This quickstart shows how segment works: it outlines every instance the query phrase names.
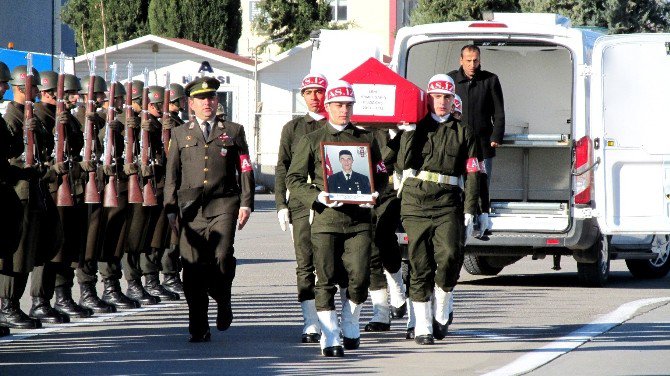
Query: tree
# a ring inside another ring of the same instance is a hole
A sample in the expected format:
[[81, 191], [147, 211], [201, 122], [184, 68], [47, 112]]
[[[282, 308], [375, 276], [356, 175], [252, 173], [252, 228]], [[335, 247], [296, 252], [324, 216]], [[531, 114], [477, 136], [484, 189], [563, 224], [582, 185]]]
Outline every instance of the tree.
[[231, 52], [236, 52], [237, 42], [241, 35], [242, 23], [241, 7], [240, 0], [225, 0], [209, 1], [187, 0], [151, 0], [148, 11], [149, 15], [149, 28], [152, 34], [168, 37], [182, 38], [187, 39]]
[[258, 5], [260, 12], [253, 22], [253, 29], [261, 35], [267, 35], [269, 39], [286, 38], [277, 44], [284, 50], [289, 49], [309, 39], [311, 31], [326, 28], [346, 28], [348, 24], [340, 25], [330, 25], [331, 16], [329, 5], [325, 0], [262, 0]]
[[670, 31], [670, 5], [667, 1], [647, 0], [607, 0], [606, 15], [609, 27], [611, 33], [659, 32]]
[[[62, 20], [75, 31], [78, 44], [78, 54], [104, 48], [106, 34], [106, 44], [111, 45], [144, 35], [148, 32], [147, 21], [148, 0], [126, 0], [122, 2], [118, 2], [95, 0], [68, 0], [62, 11]], [[103, 14], [105, 20], [104, 24], [106, 33], [103, 33]]]
[[417, 6], [409, 17], [412, 25], [441, 22], [471, 20], [482, 20], [482, 10], [502, 11], [507, 12], [519, 12], [519, 6], [516, 0], [500, 0], [496, 1], [492, 0], [419, 0]]

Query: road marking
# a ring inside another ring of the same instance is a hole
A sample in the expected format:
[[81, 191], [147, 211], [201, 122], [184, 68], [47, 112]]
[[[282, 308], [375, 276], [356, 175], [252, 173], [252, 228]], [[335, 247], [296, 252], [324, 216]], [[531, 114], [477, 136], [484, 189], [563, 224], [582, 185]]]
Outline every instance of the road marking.
[[670, 302], [670, 297], [637, 300], [624, 304], [615, 310], [607, 314], [601, 316], [592, 322], [555, 341], [524, 355], [503, 367], [483, 375], [486, 376], [518, 375], [532, 371], [548, 363], [562, 355], [571, 351], [598, 336], [631, 319], [634, 314], [642, 307], [653, 304]]
[[453, 334], [460, 335], [470, 337], [477, 337], [484, 338], [496, 341], [509, 341], [518, 340], [520, 337], [505, 336], [501, 335], [491, 332], [480, 331], [466, 330], [459, 330], [448, 333]]
[[58, 332], [62, 330], [74, 327], [86, 326], [92, 324], [104, 322], [113, 319], [156, 310], [166, 308], [171, 308], [179, 306], [179, 304], [174, 303], [170, 304], [163, 304], [152, 307], [147, 307], [134, 309], [113, 313], [98, 315], [68, 323], [58, 324], [44, 328], [37, 329], [15, 334], [0, 338], [0, 346], [16, 341], [43, 334]]

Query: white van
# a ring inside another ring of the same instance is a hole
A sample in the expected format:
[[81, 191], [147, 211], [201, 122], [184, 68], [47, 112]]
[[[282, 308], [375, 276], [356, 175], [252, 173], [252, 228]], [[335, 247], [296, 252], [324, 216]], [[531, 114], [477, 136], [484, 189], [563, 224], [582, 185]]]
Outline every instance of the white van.
[[577, 261], [580, 280], [586, 285], [601, 286], [607, 283], [610, 259], [625, 259], [630, 272], [636, 277], [657, 278], [665, 276], [670, 269], [669, 249], [670, 217], [670, 34], [643, 34], [608, 36], [594, 31], [571, 27], [568, 18], [553, 14], [523, 14], [495, 13], [492, 20], [439, 23], [402, 28], [397, 35], [391, 69], [423, 88], [433, 74], [449, 72], [459, 67], [460, 48], [467, 44], [476, 44], [481, 50], [482, 69], [498, 74], [504, 93], [506, 120], [506, 134], [494, 160], [491, 187], [493, 233], [489, 240], [467, 239], [465, 269], [472, 274], [495, 275], [508, 265], [525, 256], [541, 259], [552, 254], [554, 269], [560, 269], [560, 256], [571, 256]]

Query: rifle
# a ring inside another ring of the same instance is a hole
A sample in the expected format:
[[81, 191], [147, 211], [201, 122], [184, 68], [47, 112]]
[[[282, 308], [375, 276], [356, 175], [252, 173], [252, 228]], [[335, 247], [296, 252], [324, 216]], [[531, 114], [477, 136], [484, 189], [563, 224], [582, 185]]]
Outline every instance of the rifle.
[[[26, 56], [27, 65], [25, 82], [24, 121], [26, 123], [33, 118], [33, 98], [32, 99], [33, 88], [32, 53], [28, 53]], [[34, 131], [24, 126], [23, 132], [25, 149], [24, 147], [24, 154], [25, 166], [28, 167], [35, 164], [36, 146], [35, 144]]]
[[[107, 166], [116, 165], [114, 155], [116, 154], [115, 141], [116, 133], [110, 129], [110, 123], [115, 120], [115, 110], [114, 103], [116, 83], [116, 63], [111, 64], [111, 81], [108, 94], [109, 102], [106, 119], [106, 129], [104, 143], [104, 157], [103, 164]], [[118, 179], [116, 173], [109, 176], [108, 180], [104, 188], [104, 198], [103, 207], [118, 207]]]
[[[171, 96], [170, 95], [170, 72], [166, 72], [166, 78], [165, 89], [163, 102], [162, 115], [162, 122], [164, 126], [170, 118], [170, 113], [169, 108]], [[162, 141], [163, 145], [164, 153], [167, 156], [169, 150], [169, 146], [171, 134], [171, 130], [163, 128], [162, 133]]]
[[[94, 153], [96, 138], [94, 123], [86, 116], [84, 129], [85, 139], [83, 161], [88, 162], [95, 161], [97, 158]], [[97, 184], [97, 175], [95, 170], [88, 173], [88, 180], [85, 187], [85, 197], [84, 202], [88, 204], [97, 204], [101, 203], [101, 199]], [[91, 58], [90, 71], [90, 76], [88, 84], [86, 110], [87, 115], [95, 112], [96, 107], [94, 95], [95, 75], [95, 57]]]
[[[135, 130], [127, 126], [126, 125], [125, 134], [125, 158], [124, 162], [127, 164], [136, 162], [135, 145]], [[128, 188], [128, 202], [132, 204], [143, 203], [143, 197], [140, 188], [139, 178], [138, 174], [129, 175]], [[128, 80], [126, 84], [126, 95], [124, 107], [127, 122], [134, 114], [132, 107], [132, 82], [133, 72], [132, 63], [128, 62]]]
[[[143, 130], [141, 132], [141, 163], [142, 167], [150, 166], [153, 167], [154, 160], [151, 156], [151, 143], [149, 131]], [[143, 191], [143, 206], [157, 206], [157, 201], [155, 191], [154, 176], [144, 182]], [[146, 67], [143, 72], [144, 74], [144, 83], [142, 101], [142, 122], [143, 122], [149, 119], [148, 107], [149, 99], [148, 92], [149, 94], [149, 72]]]
[[[72, 187], [69, 179], [70, 173], [62, 174], [61, 180], [58, 186], [56, 202], [57, 206], [66, 207], [74, 206]], [[65, 156], [67, 148], [67, 136], [64, 124], [57, 121], [55, 129], [55, 159], [56, 163], [60, 163], [65, 162], [66, 158]], [[59, 67], [57, 87], [56, 119], [58, 119], [60, 114], [65, 111], [64, 88], [64, 77], [65, 79], [64, 67], [65, 55], [61, 52], [59, 59]], [[67, 160], [71, 163], [71, 158], [68, 156]]]

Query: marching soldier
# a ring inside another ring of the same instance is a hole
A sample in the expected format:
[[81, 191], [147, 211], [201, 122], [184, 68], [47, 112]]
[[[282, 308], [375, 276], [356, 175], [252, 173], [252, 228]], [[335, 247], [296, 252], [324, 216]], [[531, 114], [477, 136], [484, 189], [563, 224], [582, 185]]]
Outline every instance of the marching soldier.
[[48, 132], [38, 118], [34, 117], [24, 123], [25, 101], [33, 101], [38, 94], [37, 87], [39, 80], [39, 73], [33, 69], [33, 86], [26, 90], [25, 85], [28, 68], [24, 65], [14, 68], [10, 82], [14, 98], [8, 105], [4, 118], [12, 140], [12, 145], [23, 145], [24, 127], [34, 132], [35, 146], [35, 165], [25, 167], [25, 161], [21, 156], [23, 150], [11, 154], [9, 163], [23, 170], [13, 186], [23, 206], [21, 237], [17, 250], [12, 256], [1, 260], [0, 273], [0, 324], [14, 328], [41, 328], [40, 319], [31, 318], [20, 309], [20, 299], [25, 291], [29, 274], [42, 257], [48, 256], [51, 250], [43, 249], [43, 255], [38, 255], [38, 246], [41, 225], [45, 225], [47, 206], [53, 204], [43, 180], [46, 173], [43, 162], [46, 162], [53, 144], [53, 138], [49, 138]]
[[[3, 118], [0, 116], [0, 205], [3, 209], [3, 215], [9, 219], [4, 226], [0, 227], [0, 262], [4, 264], [5, 260], [11, 260], [19, 244], [21, 238], [23, 209], [22, 203], [14, 189], [14, 181], [21, 172], [19, 168], [15, 166], [10, 166], [8, 159], [20, 155], [23, 149], [23, 143], [16, 138], [12, 137]], [[7, 82], [12, 80], [11, 74], [9, 69], [5, 63], [0, 62], [0, 101], [2, 101], [4, 94], [9, 87]], [[4, 321], [0, 323], [0, 336], [5, 336], [10, 334], [9, 325]]]
[[[351, 85], [344, 81], [337, 81], [329, 84], [325, 98], [325, 108], [329, 115], [328, 125], [304, 136], [296, 147], [286, 180], [291, 195], [301, 201], [304, 206], [315, 210], [311, 231], [311, 241], [313, 248], [313, 260], [317, 278], [315, 286], [315, 303], [322, 333], [320, 340], [321, 351], [324, 356], [343, 356], [345, 349], [357, 349], [360, 345], [360, 333], [359, 324], [361, 308], [368, 295], [370, 269], [371, 217], [371, 204], [344, 204], [327, 200], [328, 194], [324, 185], [324, 173], [321, 167], [321, 142], [365, 143], [369, 145], [374, 172], [375, 196], [382, 191], [388, 179], [376, 140], [370, 132], [354, 127], [350, 122], [355, 97]], [[345, 272], [348, 280], [347, 299], [342, 306], [342, 340], [333, 297]]]
[[[161, 132], [162, 126], [158, 119], [161, 115], [164, 88], [159, 86], [149, 86], [148, 120], [140, 122], [142, 130], [148, 132], [151, 146], [150, 165], [140, 167], [140, 172], [143, 180], [152, 179], [156, 192], [158, 206], [143, 206], [143, 204], [131, 204], [131, 218], [128, 228], [127, 250], [123, 260], [124, 274], [129, 286], [128, 295], [143, 302], [147, 295], [153, 296], [166, 301], [179, 299], [179, 294], [167, 290], [159, 283], [159, 272], [161, 268], [161, 258], [164, 251], [164, 242], [167, 224], [162, 215], [163, 210], [162, 199], [164, 180], [163, 146], [161, 140]], [[140, 293], [142, 274], [145, 278], [145, 284], [143, 288], [147, 294]], [[142, 294], [136, 296], [137, 292]]]
[[[410, 278], [409, 296], [412, 302], [416, 321], [415, 342], [422, 345], [434, 344], [434, 339], [443, 339], [447, 332], [450, 313], [449, 301], [463, 262], [463, 226], [466, 226], [466, 237], [472, 233], [472, 226], [478, 200], [478, 184], [479, 164], [477, 160], [478, 148], [475, 135], [471, 127], [450, 116], [454, 94], [454, 82], [448, 75], [438, 74], [430, 79], [427, 90], [430, 113], [418, 123], [414, 130], [405, 131], [401, 137], [397, 161], [399, 169], [403, 171], [403, 182], [400, 193], [402, 222], [409, 238]], [[460, 177], [467, 174], [464, 191], [459, 186]], [[432, 309], [431, 297], [434, 293], [435, 303]]]
[[165, 204], [171, 226], [177, 233], [181, 227], [179, 248], [183, 260], [185, 296], [189, 307], [189, 329], [191, 342], [207, 342], [211, 337], [208, 322], [208, 293], [217, 303], [216, 328], [222, 331], [228, 329], [233, 319], [231, 304], [231, 290], [236, 268], [233, 245], [236, 228], [241, 230], [247, 222], [254, 205], [254, 176], [243, 126], [216, 118], [215, 113], [218, 102], [216, 91], [221, 83], [213, 77], [201, 77], [188, 84], [185, 89], [189, 98], [189, 107], [195, 112], [195, 120], [173, 129], [168, 159], [165, 189]]
[[326, 123], [324, 115], [324, 102], [327, 80], [323, 75], [313, 73], [307, 75], [302, 81], [300, 90], [308, 109], [308, 113], [285, 124], [282, 130], [278, 155], [278, 161], [275, 171], [275, 196], [278, 219], [282, 230], [286, 231], [287, 227], [291, 228], [297, 264], [296, 271], [298, 294], [298, 300], [301, 306], [304, 323], [302, 335], [302, 343], [318, 343], [320, 339], [320, 327], [316, 309], [314, 292], [315, 278], [309, 218], [310, 214], [310, 207], [306, 207], [297, 199], [290, 199], [286, 185], [286, 174], [290, 166], [296, 147], [303, 136], [323, 127]]
[[[81, 239], [82, 229], [85, 223], [86, 211], [83, 205], [68, 207], [58, 207], [57, 211], [63, 231], [64, 241], [57, 254], [43, 265], [35, 267], [31, 275], [31, 294], [33, 301], [30, 316], [48, 322], [68, 322], [70, 317], [88, 317], [92, 315], [92, 310], [79, 306], [71, 298], [71, 286], [74, 274], [72, 264], [78, 261], [82, 243]], [[39, 86], [41, 101], [35, 105], [35, 114], [46, 127], [51, 134], [55, 135], [57, 122], [64, 125], [65, 133], [60, 137], [65, 137], [67, 149], [67, 154], [71, 156], [78, 155], [83, 147], [83, 136], [80, 125], [76, 120], [66, 109], [57, 117], [56, 112], [57, 99], [55, 93], [57, 88], [58, 74], [52, 71], [44, 71], [40, 73], [41, 80]], [[52, 174], [49, 183], [49, 191], [55, 202], [60, 179], [71, 169], [65, 162], [52, 163]], [[49, 302], [56, 291], [56, 302], [52, 310]]]
[[[125, 219], [125, 214], [123, 210], [127, 201], [127, 195], [120, 195], [118, 208], [103, 208], [101, 204], [89, 204], [89, 225], [86, 243], [86, 267], [77, 270], [77, 277], [79, 281], [81, 290], [80, 305], [101, 313], [124, 309], [136, 308], [140, 306], [139, 302], [129, 298], [121, 291], [119, 280], [121, 276], [121, 269], [120, 260], [123, 252], [122, 243], [126, 238], [122, 236]], [[107, 86], [102, 76], [95, 76], [94, 85], [94, 101], [97, 111], [90, 113], [81, 108], [77, 115], [78, 119], [83, 126], [87, 119], [94, 124], [94, 141], [95, 145], [94, 160], [99, 161], [102, 156], [106, 123], [104, 111], [102, 107], [106, 97]], [[99, 166], [94, 162], [82, 162], [83, 177], [88, 177], [88, 172], [97, 171], [98, 187], [103, 187], [104, 177], [115, 173], [114, 169], [107, 167]], [[95, 286], [97, 279], [96, 274], [98, 270], [103, 280], [104, 288], [102, 298], [98, 298]], [[81, 82], [82, 90], [86, 93], [90, 77], [85, 77]], [[120, 130], [123, 125], [118, 120], [109, 124], [115, 130]], [[117, 131], [116, 145], [123, 145], [123, 138], [119, 139]], [[117, 147], [117, 154], [122, 153], [123, 147]], [[84, 103], [90, 99], [84, 93]], [[117, 101], [116, 105], [121, 104]]]

